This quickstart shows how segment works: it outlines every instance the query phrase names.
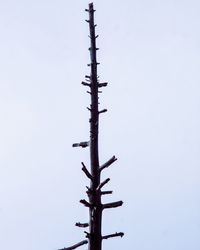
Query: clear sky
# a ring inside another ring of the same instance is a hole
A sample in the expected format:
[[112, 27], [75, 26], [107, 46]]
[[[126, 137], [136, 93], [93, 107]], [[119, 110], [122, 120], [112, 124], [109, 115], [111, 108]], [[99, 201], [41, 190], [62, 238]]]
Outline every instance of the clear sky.
[[[115, 193], [105, 199], [107, 201], [124, 200], [124, 207], [107, 211], [104, 215], [103, 232], [107, 234], [123, 231], [126, 236], [122, 239], [111, 239], [103, 243], [104, 250], [126, 249], [131, 250], [200, 250], [200, 244], [200, 75], [199, 71], [200, 59], [200, 2], [196, 0], [124, 0], [99, 0], [95, 2], [96, 14], [100, 65], [99, 70], [100, 79], [110, 83], [101, 96], [101, 107], [109, 109], [107, 113], [102, 115], [100, 127], [100, 158], [101, 164], [115, 154], [119, 160], [103, 174], [103, 178], [112, 178], [107, 188]], [[75, 222], [87, 222], [89, 212], [78, 201], [85, 198], [85, 187], [88, 182], [81, 170], [81, 160], [89, 165], [89, 151], [70, 147], [72, 143], [87, 140], [89, 136], [89, 114], [86, 108], [89, 103], [89, 97], [80, 83], [89, 72], [88, 34], [87, 13], [83, 11], [88, 5], [88, 1], [48, 0], [0, 0], [0, 7], [0, 196], [0, 249], [9, 250], [55, 250], [75, 243], [84, 239], [84, 232], [74, 226]]]

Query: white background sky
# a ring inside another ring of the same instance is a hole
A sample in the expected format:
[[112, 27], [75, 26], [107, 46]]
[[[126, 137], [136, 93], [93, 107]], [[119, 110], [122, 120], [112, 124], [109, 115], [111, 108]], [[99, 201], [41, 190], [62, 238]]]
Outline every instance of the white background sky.
[[[124, 200], [124, 207], [105, 212], [103, 232], [107, 234], [122, 230], [127, 235], [122, 239], [112, 239], [103, 243], [104, 250], [126, 249], [149, 250], [200, 250], [200, 244], [200, 172], [199, 168], [200, 132], [200, 77], [199, 73], [200, 55], [200, 2], [196, 0], [129, 0], [125, 1], [111, 0], [95, 1], [97, 27], [99, 52], [98, 57], [100, 62], [99, 73], [102, 81], [108, 81], [109, 85], [101, 96], [101, 108], [108, 108], [108, 113], [102, 115], [100, 130], [100, 159], [102, 163], [115, 154], [119, 160], [105, 172], [103, 178], [112, 177], [107, 187], [115, 192], [107, 201]], [[74, 226], [75, 221], [87, 222], [88, 212], [78, 201], [85, 196], [85, 187], [88, 182], [81, 170], [81, 161], [89, 164], [89, 151], [71, 148], [72, 143], [88, 139], [89, 133], [88, 112], [85, 107], [89, 104], [89, 97], [80, 83], [89, 72], [88, 34], [87, 15], [84, 11], [89, 1], [47, 0], [0, 0], [0, 7], [0, 187], [0, 249], [9, 250], [55, 250], [75, 243], [85, 238], [82, 230]]]

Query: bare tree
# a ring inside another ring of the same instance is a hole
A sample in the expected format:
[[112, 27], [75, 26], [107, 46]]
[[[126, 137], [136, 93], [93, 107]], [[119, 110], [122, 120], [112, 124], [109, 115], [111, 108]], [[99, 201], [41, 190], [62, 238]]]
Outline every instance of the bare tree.
[[96, 52], [98, 49], [96, 46], [96, 41], [97, 37], [95, 33], [94, 14], [93, 3], [89, 3], [89, 9], [85, 9], [89, 14], [89, 20], [85, 20], [89, 25], [90, 36], [89, 34], [91, 44], [89, 49], [90, 53], [90, 58], [91, 62], [88, 65], [91, 70], [89, 76], [85, 76], [86, 80], [81, 84], [89, 88], [88, 92], [91, 97], [91, 105], [87, 108], [90, 112], [90, 117], [89, 121], [90, 125], [90, 140], [85, 142], [75, 143], [71, 146], [76, 147], [90, 147], [90, 172], [82, 161], [82, 170], [90, 181], [90, 186], [88, 187], [86, 192], [88, 197], [88, 202], [84, 199], [79, 201], [89, 209], [89, 223], [76, 223], [76, 226], [83, 228], [90, 227], [88, 232], [85, 231], [85, 235], [86, 239], [70, 247], [64, 248], [61, 250], [70, 250], [75, 249], [83, 245], [88, 244], [88, 250], [102, 250], [102, 240], [120, 236], [121, 237], [125, 234], [121, 232], [102, 236], [102, 214], [103, 210], [117, 207], [122, 206], [123, 202], [119, 201], [103, 204], [102, 203], [101, 199], [103, 195], [112, 194], [112, 191], [102, 191], [102, 188], [111, 180], [108, 178], [102, 181], [101, 180], [101, 172], [107, 168], [117, 160], [115, 156], [112, 157], [106, 162], [102, 165], [99, 164], [98, 139], [99, 127], [99, 115], [107, 111], [107, 109], [99, 110], [99, 99], [98, 94], [101, 93], [100, 89], [107, 86], [107, 82], [100, 83], [97, 74], [97, 65], [99, 64], [97, 61]]

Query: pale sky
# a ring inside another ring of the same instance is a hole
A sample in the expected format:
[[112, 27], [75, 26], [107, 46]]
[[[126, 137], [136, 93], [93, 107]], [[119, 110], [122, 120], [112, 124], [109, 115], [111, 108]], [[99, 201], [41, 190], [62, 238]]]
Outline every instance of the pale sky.
[[[111, 177], [111, 181], [107, 186], [107, 190], [113, 190], [114, 194], [104, 200], [110, 202], [122, 199], [124, 203], [123, 207], [104, 212], [103, 233], [108, 234], [122, 231], [126, 234], [123, 239], [117, 238], [108, 240], [103, 243], [103, 250], [125, 249], [130, 250], [200, 250], [200, 244], [200, 98], [200, 76], [199, 72], [200, 58], [200, 2], [196, 0], [124, 0], [95, 0], [94, 5], [97, 10], [95, 17], [97, 28], [100, 66], [99, 71], [100, 79], [109, 83], [101, 95], [101, 107], [109, 110], [101, 116], [100, 133], [100, 163], [104, 162], [114, 155], [118, 158], [117, 162], [104, 172], [103, 178]], [[89, 114], [86, 109], [90, 101], [86, 89], [79, 84], [89, 72], [89, 52], [88, 24], [84, 21], [89, 16], [84, 10], [88, 5], [89, 1], [47, 0], [0, 0], [0, 130], [0, 250], [54, 250], [72, 245], [84, 239], [84, 231], [74, 226], [75, 222], [88, 222], [88, 210], [79, 203], [80, 199], [86, 198], [85, 189], [88, 182], [81, 170], [81, 162], [89, 163], [89, 150], [71, 148], [72, 143], [87, 140], [89, 136]]]

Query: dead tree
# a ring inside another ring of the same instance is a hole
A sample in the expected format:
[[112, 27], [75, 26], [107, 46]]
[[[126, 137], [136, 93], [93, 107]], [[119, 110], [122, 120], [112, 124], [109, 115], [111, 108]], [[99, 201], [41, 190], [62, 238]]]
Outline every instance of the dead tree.
[[76, 226], [83, 228], [89, 227], [89, 232], [85, 231], [85, 235], [86, 239], [70, 247], [64, 248], [62, 250], [68, 250], [75, 249], [83, 245], [88, 244], [88, 250], [102, 250], [102, 240], [120, 236], [121, 237], [125, 234], [121, 232], [102, 236], [102, 214], [103, 210], [107, 209], [114, 208], [121, 206], [123, 202], [121, 201], [114, 202], [103, 204], [101, 199], [102, 195], [112, 194], [112, 191], [102, 191], [102, 188], [111, 180], [108, 178], [101, 182], [101, 172], [107, 168], [117, 160], [115, 156], [112, 157], [106, 162], [102, 165], [99, 164], [98, 142], [99, 124], [99, 115], [107, 111], [107, 109], [99, 110], [99, 99], [98, 94], [101, 93], [100, 89], [107, 86], [107, 82], [99, 82], [99, 79], [97, 75], [97, 65], [98, 65], [96, 53], [98, 49], [96, 46], [96, 40], [98, 36], [95, 33], [94, 14], [93, 3], [89, 3], [89, 9], [85, 9], [89, 14], [89, 20], [85, 20], [89, 25], [90, 36], [89, 34], [91, 44], [89, 49], [90, 53], [90, 64], [87, 65], [90, 67], [90, 75], [85, 75], [85, 81], [81, 84], [89, 88], [88, 92], [91, 97], [91, 104], [88, 108], [90, 115], [89, 124], [90, 122], [90, 140], [85, 142], [75, 143], [71, 146], [76, 147], [90, 147], [90, 172], [82, 161], [82, 170], [90, 181], [90, 186], [88, 187], [86, 192], [88, 197], [88, 202], [84, 199], [79, 201], [89, 209], [89, 223], [76, 223]]

